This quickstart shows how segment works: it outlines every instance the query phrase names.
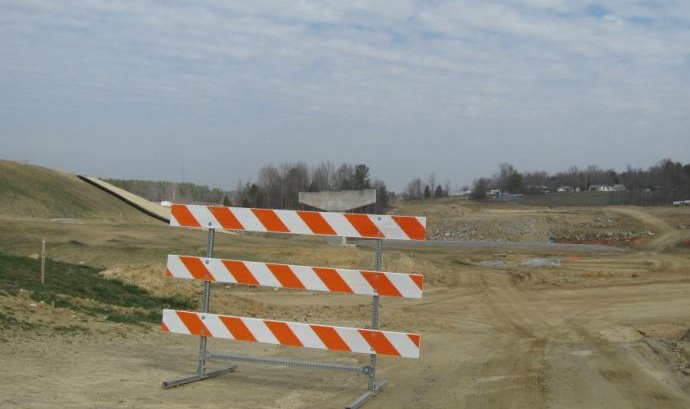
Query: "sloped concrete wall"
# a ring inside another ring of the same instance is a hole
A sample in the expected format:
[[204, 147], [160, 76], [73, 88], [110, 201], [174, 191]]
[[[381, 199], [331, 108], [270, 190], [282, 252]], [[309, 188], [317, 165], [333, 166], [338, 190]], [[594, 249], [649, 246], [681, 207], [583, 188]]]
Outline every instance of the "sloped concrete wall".
[[335, 211], [342, 212], [372, 204], [376, 202], [376, 189], [366, 189], [362, 190], [333, 191], [315, 192], [299, 192], [299, 203], [303, 204], [326, 211]]

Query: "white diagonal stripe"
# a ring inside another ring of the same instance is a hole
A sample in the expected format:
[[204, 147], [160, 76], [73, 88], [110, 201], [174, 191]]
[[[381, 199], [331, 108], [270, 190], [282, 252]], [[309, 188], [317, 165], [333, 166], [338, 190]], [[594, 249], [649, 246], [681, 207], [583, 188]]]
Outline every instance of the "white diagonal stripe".
[[253, 262], [245, 262], [245, 264], [261, 286], [274, 287], [283, 287], [281, 283], [277, 279], [274, 274], [270, 271], [268, 267], [265, 263]]
[[250, 208], [240, 208], [234, 207], [230, 209], [234, 215], [246, 231], [266, 232], [267, 230], [252, 211]]
[[202, 228], [222, 228], [221, 226], [212, 214], [207, 206], [193, 205], [186, 206], [196, 219]]
[[177, 314], [175, 310], [163, 309], [162, 320], [170, 332], [184, 334], [190, 334], [190, 332], [181, 320]]
[[281, 344], [278, 340], [268, 328], [265, 324], [264, 320], [251, 318], [241, 318], [241, 319], [258, 342], [274, 344]]
[[361, 272], [357, 270], [341, 269], [336, 269], [336, 270], [340, 276], [356, 294], [371, 295], [375, 292], [373, 288], [364, 277]]
[[383, 234], [385, 238], [390, 239], [409, 239], [409, 237], [400, 227], [393, 219], [391, 216], [377, 215], [369, 215], [369, 219], [374, 223]]
[[193, 279], [193, 277], [184, 264], [178, 255], [168, 255], [167, 264], [167, 268], [174, 277], [184, 278], [189, 279]]
[[419, 349], [409, 337], [407, 333], [393, 332], [388, 332], [388, 331], [384, 333], [386, 337], [389, 341], [395, 348], [399, 352], [401, 357], [415, 358], [419, 358]]
[[297, 277], [302, 283], [305, 287], [305, 289], [319, 291], [329, 291], [328, 287], [327, 287], [314, 271], [312, 267], [291, 265], [290, 267]]
[[357, 329], [353, 328], [341, 327], [333, 327], [343, 340], [348, 346], [352, 352], [367, 353], [371, 353], [374, 351], [369, 344], [362, 336]]
[[311, 230], [297, 213], [296, 211], [286, 210], [275, 210], [275, 213], [292, 234], [304, 234], [313, 235]]
[[412, 279], [410, 275], [406, 274], [396, 273], [388, 273], [386, 276], [402, 295], [403, 297], [410, 298], [422, 298], [422, 291], [416, 284]]
[[223, 263], [221, 259], [207, 258], [201, 258], [201, 260], [205, 265], [216, 281], [223, 282], [236, 283], [235, 279], [229, 272]]
[[235, 339], [234, 338], [228, 329], [221, 320], [219, 316], [214, 314], [198, 314], [201, 318], [203, 317], [202, 321], [209, 331], [212, 337], [231, 339]]
[[344, 214], [340, 213], [334, 213], [325, 212], [320, 213], [327, 222], [336, 233], [337, 236], [354, 237], [361, 237], [361, 236], [348, 220], [345, 218]]
[[328, 349], [308, 324], [289, 322], [288, 325], [295, 335], [300, 341], [304, 347], [322, 349]]

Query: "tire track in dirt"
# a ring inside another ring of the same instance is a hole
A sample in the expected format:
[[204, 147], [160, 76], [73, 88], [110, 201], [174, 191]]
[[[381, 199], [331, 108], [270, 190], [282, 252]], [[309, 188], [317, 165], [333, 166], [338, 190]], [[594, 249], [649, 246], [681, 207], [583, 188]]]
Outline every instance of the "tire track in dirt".
[[632, 217], [645, 224], [657, 232], [655, 238], [641, 245], [641, 248], [644, 249], [657, 252], [665, 250], [673, 245], [680, 240], [686, 238], [687, 234], [677, 230], [660, 218], [650, 214], [641, 209], [632, 207], [612, 207], [611, 210]]

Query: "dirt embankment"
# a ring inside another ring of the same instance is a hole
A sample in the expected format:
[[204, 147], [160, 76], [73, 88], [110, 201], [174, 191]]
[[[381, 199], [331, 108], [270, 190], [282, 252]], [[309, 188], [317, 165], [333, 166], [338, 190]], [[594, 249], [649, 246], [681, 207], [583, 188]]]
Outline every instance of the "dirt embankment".
[[[419, 360], [379, 357], [378, 378], [388, 380], [388, 388], [365, 407], [374, 409], [411, 408], [656, 408], [687, 409], [690, 405], [690, 334], [690, 254], [666, 246], [677, 231], [672, 216], [649, 213], [672, 227], [670, 231], [653, 219], [610, 208], [570, 211], [530, 208], [454, 209], [427, 209], [428, 215], [459, 211], [485, 218], [498, 227], [511, 218], [534, 218], [544, 235], [552, 228], [630, 229], [635, 224], [656, 233], [646, 242], [637, 243], [626, 251], [585, 254], [560, 253], [558, 249], [536, 250], [450, 249], [385, 249], [383, 270], [425, 274], [425, 293], [421, 301], [383, 297], [380, 322], [383, 329], [422, 333], [422, 354]], [[365, 389], [367, 380], [359, 375], [240, 364], [238, 372], [173, 390], [161, 390], [160, 381], [191, 374], [195, 370], [199, 344], [196, 337], [161, 333], [155, 324], [128, 325], [108, 321], [105, 317], [36, 302], [24, 291], [16, 296], [0, 294], [0, 355], [2, 359], [0, 407], [39, 408], [65, 407], [86, 408], [227, 408], [340, 408]], [[200, 255], [205, 251], [204, 233], [158, 226], [86, 222], [80, 225], [21, 220], [0, 225], [0, 236], [10, 252], [24, 255], [34, 251], [37, 231], [48, 236], [52, 252], [64, 260], [106, 266], [101, 275], [142, 286], [156, 296], [173, 295], [201, 299], [201, 283], [163, 277], [165, 253]], [[365, 326], [369, 320], [369, 297], [213, 284], [211, 312], [334, 325]], [[317, 240], [218, 235], [216, 246], [217, 257], [342, 267], [372, 268], [372, 249], [330, 247]], [[212, 351], [365, 365], [369, 356], [211, 339]]]

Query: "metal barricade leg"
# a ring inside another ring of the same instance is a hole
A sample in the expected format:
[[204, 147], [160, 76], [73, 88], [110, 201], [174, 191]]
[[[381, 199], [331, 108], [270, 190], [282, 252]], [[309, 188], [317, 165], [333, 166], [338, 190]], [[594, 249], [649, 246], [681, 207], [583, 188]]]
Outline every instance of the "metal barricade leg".
[[[370, 356], [370, 363], [367, 370], [368, 380], [368, 386], [367, 391], [346, 407], [346, 409], [355, 409], [360, 407], [365, 404], [368, 400], [377, 395], [386, 385], [386, 381], [376, 382], [376, 374], [377, 354], [372, 353]], [[379, 329], [379, 318], [380, 296], [375, 293], [372, 300], [371, 329]], [[375, 266], [375, 271], [381, 271], [382, 257], [382, 247], [383, 243], [380, 239], [376, 241]]]
[[[162, 384], [163, 388], [170, 388], [183, 385], [189, 383], [215, 377], [235, 370], [237, 366], [232, 366], [209, 372], [206, 367], [207, 349], [207, 336], [200, 337], [199, 352], [199, 359], [196, 374], [190, 376], [169, 381], [164, 381]], [[210, 301], [211, 281], [205, 281], [203, 305], [203, 313], [209, 313]], [[215, 229], [208, 229], [207, 258], [213, 257], [213, 252], [215, 237]]]

